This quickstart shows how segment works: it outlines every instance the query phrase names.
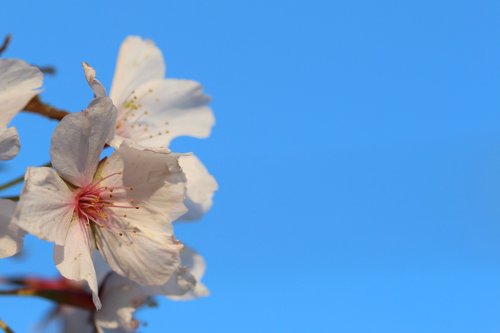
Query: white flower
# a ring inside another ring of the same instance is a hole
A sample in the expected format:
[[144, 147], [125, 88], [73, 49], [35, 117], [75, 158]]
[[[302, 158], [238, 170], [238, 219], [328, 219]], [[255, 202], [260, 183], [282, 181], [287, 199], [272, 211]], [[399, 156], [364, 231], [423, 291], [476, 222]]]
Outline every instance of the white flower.
[[[35, 67], [31, 66], [20, 60], [8, 59], [0, 59], [0, 160], [7, 160], [16, 156], [19, 151], [20, 145], [16, 128], [6, 128], [11, 119], [27, 104], [29, 100], [39, 92], [37, 89], [42, 85], [43, 76], [40, 70]], [[11, 222], [12, 216], [15, 210], [16, 206], [14, 202], [0, 198], [0, 259], [14, 255], [21, 249], [23, 232], [17, 226]]]
[[[110, 97], [118, 108], [118, 112], [115, 135], [110, 144], [116, 148], [124, 141], [138, 146], [154, 148], [163, 147], [168, 147], [171, 140], [179, 136], [190, 136], [201, 138], [209, 136], [215, 120], [212, 110], [208, 106], [210, 98], [204, 94], [200, 84], [190, 80], [165, 79], [165, 63], [161, 52], [152, 41], [130, 36], [122, 43], [119, 53], [112, 85], [110, 92]], [[186, 204], [189, 210], [182, 219], [191, 220], [200, 218], [203, 214], [211, 208], [213, 194], [217, 189], [217, 183], [198, 159], [193, 157], [183, 157], [180, 161], [187, 179], [187, 195]], [[105, 96], [105, 91], [101, 84], [95, 78], [95, 71], [87, 65], [86, 72], [86, 77], [96, 96]]]
[[55, 317], [63, 323], [63, 332], [71, 333], [76, 332], [82, 333], [86, 332], [90, 333], [94, 331], [94, 327], [101, 333], [108, 331], [117, 332], [133, 332], [139, 327], [139, 321], [134, 316], [135, 311], [142, 307], [154, 304], [153, 296], [162, 295], [175, 300], [187, 300], [208, 295], [208, 290], [197, 278], [201, 279], [204, 272], [204, 263], [202, 258], [192, 250], [184, 247], [181, 254], [182, 266], [170, 279], [165, 285], [154, 287], [142, 286], [114, 273], [109, 273], [109, 269], [100, 263], [98, 273], [108, 272], [100, 281], [100, 298], [102, 302], [102, 307], [100, 311], [92, 313], [85, 309], [81, 309], [64, 306], [59, 307]]
[[19, 151], [20, 146], [17, 132], [15, 128], [6, 128], [9, 122], [29, 101], [33, 97], [40, 92], [38, 89], [42, 85], [43, 75], [38, 68], [31, 66], [20, 60], [10, 59], [0, 59], [0, 160], [7, 160], [13, 158]]
[[151, 297], [152, 297], [150, 290], [116, 274], [110, 274], [105, 278], [101, 291], [101, 297], [103, 301], [103, 308], [94, 315], [94, 323], [97, 330], [101, 333], [106, 329], [117, 329], [122, 332], [133, 332], [138, 328], [139, 322], [133, 317], [134, 313], [138, 308], [148, 304], [153, 304]]
[[181, 265], [174, 275], [172, 275], [168, 282], [161, 286], [142, 286], [118, 275], [113, 273], [109, 274], [103, 279], [100, 294], [103, 304], [102, 309], [94, 315], [94, 321], [95, 325], [101, 333], [104, 329], [118, 329], [124, 332], [130, 332], [138, 327], [138, 321], [134, 318], [134, 314], [137, 309], [145, 305], [152, 304], [152, 297], [159, 295], [163, 295], [173, 300], [189, 300], [206, 296], [209, 294], [208, 290], [201, 282], [205, 269], [204, 259], [193, 250], [185, 246], [182, 250], [181, 255]]
[[171, 222], [186, 212], [184, 204], [185, 178], [178, 164], [178, 157], [164, 152], [136, 149], [124, 143], [110, 157], [99, 162], [101, 152], [106, 142], [112, 137], [117, 111], [108, 97], [101, 97], [93, 100], [84, 112], [70, 114], [63, 118], [55, 130], [51, 145], [51, 161], [54, 168], [29, 168], [25, 177], [25, 184], [15, 217], [17, 224], [27, 231], [41, 238], [55, 243], [55, 259], [58, 269], [64, 277], [77, 281], [86, 280], [92, 292], [96, 306], [100, 308], [97, 279], [91, 252], [96, 248], [114, 271], [142, 285], [163, 285], [176, 272], [179, 265], [179, 252], [182, 247], [174, 238]]
[[0, 258], [5, 258], [14, 255], [20, 251], [23, 242], [22, 238], [24, 233], [12, 222], [12, 217], [16, 208], [16, 203], [12, 201], [4, 199], [0, 199]]
[[201, 85], [192, 80], [165, 79], [165, 63], [161, 52], [152, 41], [130, 36], [122, 43], [119, 53], [112, 85], [110, 92], [110, 96], [118, 109], [116, 135], [111, 144], [118, 147], [125, 138], [146, 147], [167, 147], [173, 138], [186, 135], [200, 138], [204, 138], [209, 135], [215, 120], [212, 112], [208, 105], [210, 98], [203, 93]]
[[116, 274], [111, 274], [104, 280], [101, 295], [103, 302], [103, 306], [101, 310], [95, 314], [95, 324], [100, 332], [104, 332], [103, 329], [119, 329], [124, 332], [130, 332], [138, 327], [138, 322], [133, 316], [136, 310], [142, 306], [147, 305], [152, 303], [152, 297], [158, 295], [163, 295], [174, 300], [187, 300], [207, 296], [209, 290], [199, 281], [204, 274], [205, 266], [202, 257], [197, 254], [192, 250], [184, 247], [181, 256], [182, 260], [181, 267], [170, 279], [167, 283], [162, 286], [152, 287], [141, 286]]

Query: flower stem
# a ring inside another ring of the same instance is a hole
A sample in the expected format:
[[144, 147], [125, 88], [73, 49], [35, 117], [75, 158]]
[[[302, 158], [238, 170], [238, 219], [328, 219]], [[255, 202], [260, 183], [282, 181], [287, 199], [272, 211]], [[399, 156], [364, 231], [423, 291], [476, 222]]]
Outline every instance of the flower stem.
[[58, 304], [68, 305], [91, 311], [95, 311], [95, 306], [93, 302], [92, 297], [88, 292], [82, 289], [74, 288], [60, 288], [30, 287], [24, 288], [10, 290], [0, 290], [0, 296], [9, 296], [32, 297], [38, 297], [49, 300]]
[[24, 296], [32, 296], [34, 293], [34, 291], [26, 288], [26, 289], [5, 290], [1, 290], [0, 293], [1, 296], [11, 296], [15, 295]]
[[2, 44], [0, 47], [0, 55], [3, 54], [8, 47], [10, 43], [12, 35], [11, 34], [7, 34], [9, 35], [6, 35]]
[[1, 185], [0, 186], [0, 191], [4, 190], [8, 188], [18, 184], [24, 181], [24, 175], [23, 175]]
[[16, 196], [12, 196], [0, 197], [0, 199], [5, 199], [17, 202], [18, 200], [19, 202], [20, 196], [18, 195]]
[[[13, 186], [23, 182], [25, 176], [23, 175], [12, 180], [0, 185], [0, 191], [7, 189]], [[41, 166], [43, 167], [50, 167], [52, 163], [48, 162]]]
[[13, 333], [15, 332], [11, 329], [10, 328], [3, 320], [0, 320], [0, 330], [1, 328], [4, 332], [9, 333]]
[[40, 70], [43, 73], [47, 75], [55, 75], [57, 71], [55, 67], [51, 66], [37, 66]]
[[60, 120], [66, 116], [69, 112], [64, 110], [58, 109], [44, 102], [42, 102], [38, 96], [34, 96], [28, 103], [25, 107], [23, 111], [35, 113], [46, 117], [50, 119]]

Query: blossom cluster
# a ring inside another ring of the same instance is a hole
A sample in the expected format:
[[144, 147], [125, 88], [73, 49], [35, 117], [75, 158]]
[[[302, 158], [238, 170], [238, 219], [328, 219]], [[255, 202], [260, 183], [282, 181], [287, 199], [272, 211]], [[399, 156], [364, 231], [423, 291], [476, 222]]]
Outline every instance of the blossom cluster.
[[[208, 290], [201, 281], [205, 268], [204, 258], [175, 238], [173, 225], [182, 221], [199, 219], [211, 208], [213, 195], [217, 188], [217, 183], [197, 157], [191, 153], [174, 153], [168, 148], [171, 141], [178, 136], [207, 138], [214, 124], [214, 116], [200, 84], [192, 80], [165, 79], [165, 64], [162, 53], [152, 41], [130, 35], [121, 45], [109, 94], [97, 77], [96, 72], [88, 63], [83, 63], [84, 76], [94, 96], [83, 111], [67, 113], [60, 121], [52, 134], [49, 166], [27, 168], [22, 191], [17, 202], [6, 199], [0, 199], [0, 258], [9, 257], [21, 251], [24, 237], [27, 233], [54, 244], [54, 262], [62, 277], [54, 280], [27, 278], [5, 279], [8, 283], [57, 302], [53, 315], [61, 321], [65, 332], [105, 332], [109, 330], [132, 333], [139, 326], [133, 312], [139, 307], [150, 304], [154, 296], [162, 295], [173, 300], [187, 300], [208, 295]], [[15, 157], [21, 146], [16, 128], [8, 127], [10, 120], [41, 92], [43, 72], [21, 60], [0, 59], [0, 159], [5, 160]]]

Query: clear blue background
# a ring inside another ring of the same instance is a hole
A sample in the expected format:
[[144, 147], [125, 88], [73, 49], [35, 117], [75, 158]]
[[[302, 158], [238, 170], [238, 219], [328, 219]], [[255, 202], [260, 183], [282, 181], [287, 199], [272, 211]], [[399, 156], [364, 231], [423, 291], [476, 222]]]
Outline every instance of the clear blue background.
[[[79, 63], [86, 60], [97, 69], [100, 80], [109, 87], [120, 42], [130, 33], [152, 38], [166, 55], [168, 77], [194, 79], [202, 82], [213, 101], [217, 124], [209, 140], [177, 139], [173, 147], [179, 151], [195, 151], [221, 184], [212, 210], [200, 223], [177, 226], [177, 236], [201, 252], [209, 263], [205, 281], [213, 293], [209, 298], [187, 303], [161, 301], [158, 309], [141, 311], [139, 317], [149, 323], [142, 332], [408, 332], [499, 332], [500, 326], [500, 4], [496, 1], [391, 1], [387, 0], [321, 1], [143, 1], [3, 2], [1, 6], [0, 34], [12, 32], [15, 36], [6, 57], [19, 57], [36, 64], [57, 66], [58, 76], [46, 78], [42, 99], [75, 112], [85, 107], [91, 97]], [[31, 115], [22, 114], [13, 121], [21, 133], [22, 153], [2, 169], [5, 180], [21, 173], [26, 166], [42, 164], [48, 160], [49, 138], [56, 123]], [[0, 262], [0, 274], [32, 272], [46, 276], [54, 276], [51, 245], [28, 237], [25, 257]], [[0, 298], [0, 315], [19, 332], [28, 332], [50, 305], [44, 300]]]

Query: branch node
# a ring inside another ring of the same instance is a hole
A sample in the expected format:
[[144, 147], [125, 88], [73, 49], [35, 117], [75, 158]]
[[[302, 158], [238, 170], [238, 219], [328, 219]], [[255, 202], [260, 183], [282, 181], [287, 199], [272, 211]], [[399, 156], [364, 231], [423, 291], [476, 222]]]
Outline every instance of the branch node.
[[0, 55], [1, 55], [5, 52], [9, 45], [11, 41], [13, 35], [9, 34], [4, 37], [4, 40], [1, 46], [0, 47]]
[[41, 101], [39, 97], [35, 95], [28, 103], [25, 107], [23, 111], [35, 113], [46, 117], [50, 119], [59, 120], [63, 119], [69, 112], [51, 106]]

